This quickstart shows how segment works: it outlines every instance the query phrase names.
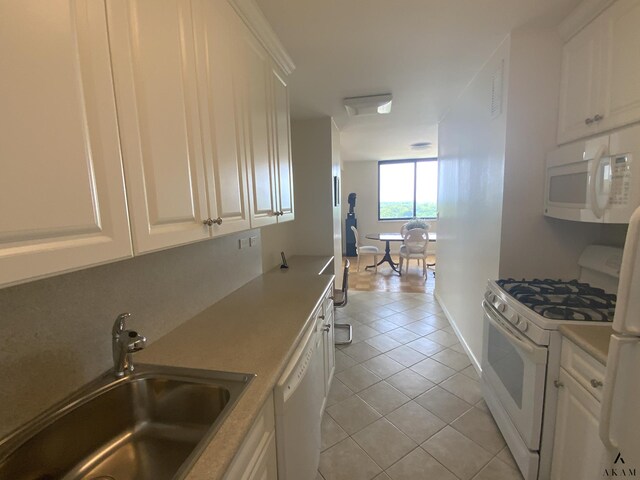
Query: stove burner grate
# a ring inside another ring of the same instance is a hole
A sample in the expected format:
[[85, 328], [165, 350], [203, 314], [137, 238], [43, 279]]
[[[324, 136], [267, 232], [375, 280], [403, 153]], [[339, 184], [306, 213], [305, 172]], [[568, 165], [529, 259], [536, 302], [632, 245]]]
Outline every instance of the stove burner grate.
[[612, 321], [615, 311], [616, 295], [607, 293], [602, 289], [594, 287], [576, 280], [566, 281], [548, 279], [516, 280], [511, 278], [497, 281], [498, 285], [516, 300], [546, 318], [562, 320], [589, 321]]

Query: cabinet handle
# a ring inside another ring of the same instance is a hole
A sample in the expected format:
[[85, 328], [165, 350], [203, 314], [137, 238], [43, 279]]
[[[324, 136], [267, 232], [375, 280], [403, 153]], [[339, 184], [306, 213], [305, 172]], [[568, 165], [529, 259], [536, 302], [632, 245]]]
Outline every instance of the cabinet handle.
[[318, 319], [319, 318], [324, 320], [325, 319], [325, 315], [319, 315]]
[[325, 332], [329, 332], [331, 327], [331, 326], [332, 325], [328, 324], [324, 326], [323, 331]]
[[595, 379], [591, 379], [590, 382], [591, 386], [594, 388], [599, 388], [603, 386], [603, 382]]
[[593, 122], [597, 122], [601, 121], [604, 117], [603, 115], [597, 114], [593, 117]]
[[210, 218], [208, 218], [202, 222], [204, 225], [211, 226], [214, 224], [221, 225], [223, 221], [220, 217], [219, 217], [214, 220]]
[[595, 122], [594, 121], [592, 118], [589, 118], [585, 119], [585, 123], [586, 125], [590, 125]]
[[554, 380], [554, 382], [553, 383], [556, 388], [559, 388], [564, 387], [564, 383], [558, 380]]

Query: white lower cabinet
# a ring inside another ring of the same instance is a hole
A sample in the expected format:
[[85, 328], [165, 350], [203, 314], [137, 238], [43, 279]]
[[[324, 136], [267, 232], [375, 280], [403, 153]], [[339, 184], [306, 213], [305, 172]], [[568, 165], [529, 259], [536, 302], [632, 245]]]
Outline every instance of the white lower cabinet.
[[278, 480], [275, 432], [274, 402], [272, 393], [265, 403], [261, 411], [223, 478], [225, 480]]
[[604, 377], [604, 367], [569, 340], [563, 339], [561, 367], [557, 385], [559, 389], [551, 473], [551, 480], [565, 480], [569, 479], [594, 480], [608, 477], [605, 470], [610, 471], [612, 458], [600, 439], [599, 434], [600, 402], [594, 393], [601, 390], [600, 383]]

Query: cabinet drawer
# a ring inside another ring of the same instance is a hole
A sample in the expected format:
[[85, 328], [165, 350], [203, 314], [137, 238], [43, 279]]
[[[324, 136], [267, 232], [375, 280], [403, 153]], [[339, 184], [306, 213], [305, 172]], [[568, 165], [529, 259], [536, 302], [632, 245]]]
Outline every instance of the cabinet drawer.
[[605, 374], [606, 367], [596, 360], [582, 349], [566, 338], [562, 339], [561, 366], [590, 393], [600, 402], [602, 398], [602, 386]]

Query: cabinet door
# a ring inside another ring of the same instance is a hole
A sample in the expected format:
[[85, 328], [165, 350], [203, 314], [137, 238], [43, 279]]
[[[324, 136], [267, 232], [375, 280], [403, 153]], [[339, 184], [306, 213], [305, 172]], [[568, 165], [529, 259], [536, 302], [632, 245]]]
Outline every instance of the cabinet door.
[[277, 219], [276, 213], [277, 207], [276, 191], [277, 187], [276, 172], [271, 134], [271, 122], [269, 86], [269, 61], [268, 54], [247, 29], [243, 29], [244, 51], [243, 61], [245, 84], [245, 130], [251, 223], [252, 228], [276, 223]]
[[208, 238], [210, 229], [201, 223], [208, 217], [197, 108], [192, 22], [189, 3], [183, 0], [107, 0], [115, 84], [129, 204], [135, 252], [142, 253]]
[[602, 61], [601, 56], [603, 35], [602, 24], [602, 19], [598, 18], [575, 36], [564, 46], [563, 53], [558, 132], [558, 143], [564, 143], [574, 139], [587, 136], [598, 131], [598, 122], [592, 120], [596, 114], [604, 114], [600, 100], [601, 84], [601, 71]]
[[241, 21], [229, 3], [198, 0], [194, 2], [194, 13], [199, 91], [199, 98], [209, 210], [211, 218], [222, 223], [212, 225], [212, 235], [229, 233], [250, 228], [245, 161], [242, 139], [241, 81], [239, 59], [241, 55], [242, 28]]
[[603, 96], [604, 116], [601, 127], [605, 129], [610, 129], [631, 123], [640, 119], [640, 31], [638, 27], [640, 23], [640, 3], [636, 0], [619, 0], [604, 13], [604, 67], [602, 71], [604, 81]]
[[288, 92], [285, 76], [273, 66], [271, 72], [273, 103], [273, 134], [277, 167], [277, 181], [278, 209], [280, 213], [278, 217], [278, 222], [294, 220], [293, 189], [293, 178], [290, 133], [290, 116]]
[[559, 379], [563, 386], [559, 389], [551, 476], [552, 480], [564, 480], [572, 478], [586, 480], [604, 478], [605, 468], [610, 468], [608, 464], [609, 455], [599, 436], [599, 421], [600, 403], [561, 367]]
[[86, 1], [52, 0], [44, 3], [33, 0], [2, 2], [0, 8], [0, 137], [0, 286], [132, 256], [131, 250], [113, 90], [104, 2], [99, 0]]
[[277, 464], [276, 445], [275, 434], [272, 433], [270, 437], [267, 445], [258, 458], [255, 465], [248, 478], [248, 480], [277, 480], [278, 477], [277, 472]]

